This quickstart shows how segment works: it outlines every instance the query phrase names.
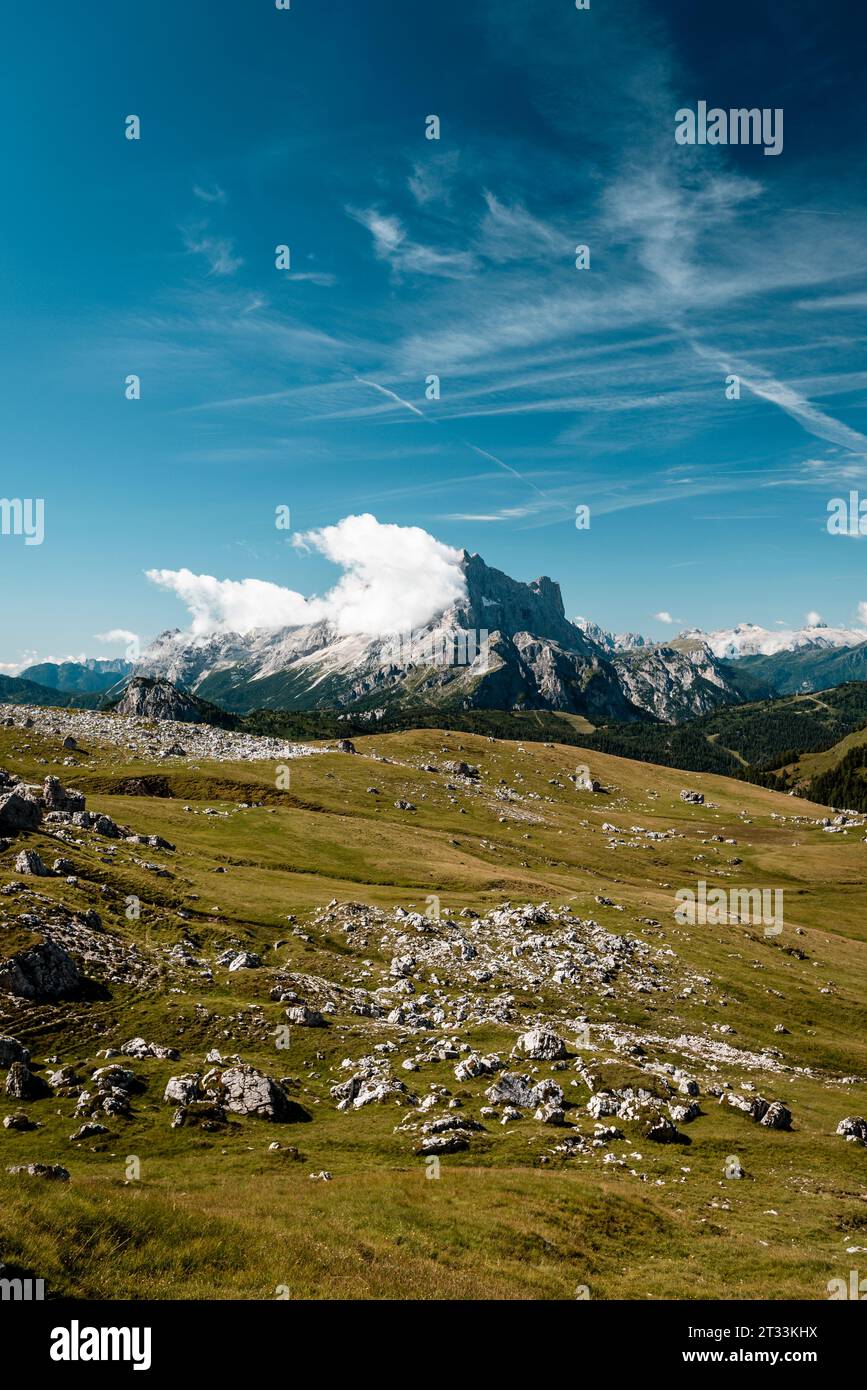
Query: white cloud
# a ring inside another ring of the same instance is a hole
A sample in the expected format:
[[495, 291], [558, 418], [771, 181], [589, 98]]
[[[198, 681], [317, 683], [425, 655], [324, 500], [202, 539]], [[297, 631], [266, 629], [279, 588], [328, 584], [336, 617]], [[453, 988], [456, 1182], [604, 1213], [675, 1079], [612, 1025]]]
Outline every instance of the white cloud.
[[208, 263], [212, 276], [223, 277], [233, 274], [244, 264], [243, 259], [235, 254], [232, 241], [226, 237], [214, 236], [202, 230], [190, 230], [184, 232], [185, 245], [188, 252], [204, 256]]
[[127, 629], [115, 628], [105, 632], [94, 634], [94, 639], [100, 642], [113, 644], [122, 642], [127, 644], [140, 642], [139, 635]]
[[859, 602], [857, 611], [858, 615], [858, 619], [860, 623], [867, 627], [867, 600]]
[[401, 221], [396, 217], [381, 213], [375, 209], [346, 208], [350, 216], [367, 228], [373, 238], [375, 254], [381, 259], [387, 260], [395, 271], [415, 273], [448, 278], [462, 278], [476, 268], [476, 259], [473, 254], [461, 251], [443, 252], [410, 239]]
[[440, 201], [448, 203], [450, 199], [450, 181], [457, 167], [459, 157], [457, 151], [435, 156], [428, 155], [424, 161], [416, 162], [408, 179], [408, 187], [416, 202], [421, 206]]
[[285, 279], [295, 282], [305, 282], [324, 287], [332, 287], [336, 282], [336, 277], [333, 273], [327, 272], [305, 271], [307, 272], [285, 272]]
[[194, 185], [193, 190], [194, 195], [199, 199], [209, 204], [219, 203], [223, 204], [227, 201], [227, 196], [224, 190], [218, 185], [214, 184], [210, 189], [199, 185]]
[[13, 677], [30, 667], [39, 664], [49, 664], [58, 665], [70, 662], [82, 663], [87, 659], [85, 653], [68, 653], [64, 655], [55, 655], [51, 654], [42, 656], [38, 651], [31, 649], [22, 652], [18, 661], [0, 662], [0, 674], [5, 674]]
[[292, 539], [296, 548], [316, 550], [345, 571], [336, 585], [322, 597], [308, 597], [271, 582], [249, 578], [238, 581], [193, 574], [190, 570], [147, 570], [148, 580], [178, 595], [191, 613], [191, 634], [200, 637], [219, 631], [246, 632], [329, 621], [341, 635], [356, 633], [378, 636], [417, 629], [467, 593], [459, 551], [445, 545], [420, 528], [380, 523], [373, 515], [365, 514], [345, 517], [335, 525], [300, 533]]
[[558, 259], [565, 263], [575, 242], [532, 214], [520, 203], [508, 205], [498, 200], [493, 193], [486, 191], [484, 197], [487, 207], [481, 229], [481, 247], [485, 255], [495, 262], [524, 261], [534, 257], [544, 257], [551, 263], [556, 264]]
[[663, 610], [653, 614], [654, 619], [667, 625], [675, 625], [683, 623], [683, 619], [674, 618], [668, 611]]
[[814, 610], [810, 610], [805, 616], [805, 625], [808, 627], [814, 627], [822, 625], [824, 621], [821, 614]]

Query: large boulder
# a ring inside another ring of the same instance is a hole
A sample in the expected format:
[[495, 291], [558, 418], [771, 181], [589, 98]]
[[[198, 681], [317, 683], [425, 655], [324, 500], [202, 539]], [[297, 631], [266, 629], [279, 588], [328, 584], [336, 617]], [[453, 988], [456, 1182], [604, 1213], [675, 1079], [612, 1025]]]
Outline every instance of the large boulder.
[[82, 792], [64, 788], [59, 779], [54, 776], [47, 776], [44, 781], [42, 797], [45, 808], [49, 811], [62, 811], [72, 813], [83, 812], [85, 808], [85, 798]]
[[281, 1085], [265, 1074], [246, 1064], [227, 1068], [220, 1074], [216, 1088], [220, 1102], [226, 1110], [243, 1115], [251, 1115], [274, 1121], [286, 1121], [301, 1118], [304, 1114], [300, 1106], [291, 1100]]
[[51, 871], [47, 868], [38, 852], [34, 850], [21, 850], [15, 860], [15, 872], [27, 876], [35, 876], [46, 877], [51, 876]]
[[503, 1072], [491, 1086], [487, 1088], [484, 1094], [492, 1104], [503, 1104], [521, 1109], [535, 1109], [548, 1103], [561, 1107], [564, 1098], [562, 1089], [554, 1082], [546, 1079], [534, 1084], [529, 1076], [513, 1072]]
[[[33, 944], [25, 944], [5, 957], [0, 956], [0, 992], [39, 1002], [72, 996], [78, 992], [82, 984], [82, 976], [68, 953], [59, 943], [33, 932]], [[0, 926], [0, 953], [3, 948], [3, 930]]]
[[861, 1117], [852, 1116], [843, 1119], [838, 1123], [835, 1133], [850, 1142], [859, 1143], [867, 1146], [867, 1120]]
[[536, 1026], [518, 1038], [515, 1051], [530, 1059], [543, 1060], [553, 1060], [565, 1058], [567, 1054], [566, 1043], [553, 1030], [544, 1026]]
[[180, 1055], [176, 1049], [164, 1045], [149, 1043], [144, 1039], [137, 1036], [124, 1043], [120, 1049], [120, 1053], [141, 1059], [146, 1058], [155, 1058], [176, 1061]]
[[0, 1067], [9, 1067], [15, 1062], [28, 1063], [30, 1058], [29, 1050], [19, 1040], [7, 1035], [0, 1035]]
[[171, 1077], [166, 1086], [163, 1098], [165, 1102], [186, 1106], [201, 1098], [200, 1082], [201, 1078], [198, 1073]]
[[24, 1165], [15, 1165], [7, 1167], [7, 1173], [17, 1176], [25, 1175], [60, 1181], [69, 1181], [70, 1176], [69, 1171], [59, 1164], [49, 1165], [38, 1163], [31, 1163]]
[[787, 1131], [791, 1129], [792, 1115], [789, 1109], [780, 1101], [773, 1101], [759, 1121], [763, 1126], [774, 1129]]
[[12, 1098], [24, 1101], [39, 1099], [49, 1094], [49, 1089], [41, 1079], [33, 1075], [25, 1062], [16, 1061], [11, 1064], [6, 1078], [5, 1091], [6, 1095]]
[[27, 796], [20, 790], [14, 789], [0, 795], [0, 830], [4, 833], [17, 833], [21, 831], [29, 831], [38, 829], [42, 816], [42, 811], [38, 802]]
[[286, 1016], [290, 1023], [300, 1026], [321, 1028], [326, 1026], [326, 1022], [322, 1014], [317, 1010], [313, 1010], [303, 1003], [286, 1008]]

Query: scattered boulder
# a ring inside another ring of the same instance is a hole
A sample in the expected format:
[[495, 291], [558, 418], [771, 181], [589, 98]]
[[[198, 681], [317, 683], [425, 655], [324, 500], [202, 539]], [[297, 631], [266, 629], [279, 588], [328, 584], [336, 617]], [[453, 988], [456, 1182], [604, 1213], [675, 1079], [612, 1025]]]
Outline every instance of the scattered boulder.
[[241, 951], [230, 949], [218, 957], [216, 961], [217, 966], [226, 967], [231, 973], [240, 969], [252, 969], [261, 967], [262, 962], [259, 956], [253, 952]]
[[141, 1059], [151, 1057], [163, 1060], [178, 1060], [179, 1054], [176, 1049], [162, 1045], [147, 1043], [142, 1037], [135, 1037], [122, 1045], [119, 1051], [123, 1054]]
[[503, 1064], [497, 1055], [480, 1056], [472, 1053], [457, 1063], [454, 1069], [455, 1078], [459, 1081], [467, 1081], [482, 1075], [490, 1075], [501, 1069]]
[[18, 1040], [10, 1036], [0, 1035], [0, 1067], [8, 1067], [15, 1062], [28, 1063], [30, 1058], [29, 1050]]
[[565, 1058], [567, 1054], [566, 1043], [551, 1029], [540, 1025], [519, 1036], [514, 1052], [535, 1060], [555, 1060]]
[[838, 1123], [835, 1133], [850, 1142], [858, 1143], [867, 1146], [867, 1121], [862, 1117], [845, 1117]]
[[22, 850], [17, 856], [15, 862], [15, 872], [25, 875], [45, 877], [52, 876], [38, 852], [34, 850]]
[[163, 1097], [164, 1102], [187, 1106], [200, 1097], [200, 1089], [201, 1077], [198, 1073], [172, 1077], [168, 1080]]
[[32, 1120], [23, 1112], [19, 1111], [4, 1117], [3, 1124], [4, 1128], [11, 1129], [21, 1132], [31, 1131], [37, 1128], [36, 1122]]
[[[0, 958], [0, 992], [40, 1002], [76, 995], [83, 982], [79, 970], [65, 948], [50, 938], [34, 932], [34, 943], [14, 952], [4, 959]], [[2, 947], [2, 931], [0, 931], [0, 947]]]
[[306, 1118], [305, 1112], [288, 1096], [283, 1087], [265, 1074], [248, 1065], [243, 1064], [226, 1069], [220, 1074], [217, 1088], [220, 1101], [226, 1110], [243, 1115], [251, 1115], [277, 1122]]
[[728, 1092], [724, 1097], [729, 1105], [747, 1114], [756, 1122], [761, 1122], [769, 1108], [769, 1102], [761, 1097], [747, 1097], [736, 1093]]
[[13, 1175], [26, 1175], [61, 1181], [69, 1181], [70, 1177], [69, 1171], [60, 1165], [48, 1165], [40, 1163], [32, 1163], [25, 1165], [15, 1165], [7, 1168], [7, 1172]]
[[14, 789], [0, 796], [0, 831], [15, 834], [22, 831], [38, 830], [42, 817], [42, 810], [38, 803], [18, 790]]
[[449, 1154], [467, 1150], [470, 1146], [469, 1136], [461, 1131], [455, 1131], [450, 1133], [426, 1136], [417, 1146], [414, 1151], [416, 1155], [423, 1156]]
[[655, 1143], [672, 1143], [689, 1142], [680, 1134], [672, 1120], [661, 1114], [657, 1114], [649, 1119], [644, 1127], [643, 1132], [645, 1138]]
[[107, 1127], [97, 1122], [90, 1121], [82, 1124], [77, 1131], [69, 1136], [70, 1142], [79, 1141], [106, 1134], [110, 1132]]
[[546, 1124], [559, 1125], [565, 1124], [565, 1113], [562, 1107], [551, 1100], [539, 1106], [534, 1115], [535, 1120], [539, 1121]]
[[669, 1105], [669, 1112], [672, 1120], [675, 1124], [680, 1123], [689, 1123], [693, 1121], [701, 1115], [701, 1109], [694, 1101], [687, 1104], [681, 1103], [676, 1103]]
[[779, 1101], [774, 1101], [769, 1106], [759, 1122], [764, 1126], [777, 1130], [791, 1131], [792, 1115], [789, 1109]]
[[73, 813], [83, 812], [85, 808], [85, 797], [82, 792], [64, 788], [57, 776], [46, 776], [43, 786], [42, 798], [45, 810]]
[[49, 1094], [49, 1089], [41, 1079], [33, 1075], [26, 1063], [20, 1061], [16, 1061], [11, 1064], [6, 1079], [5, 1090], [6, 1096], [25, 1101], [39, 1099]]
[[290, 1023], [300, 1026], [321, 1028], [326, 1026], [326, 1022], [323, 1016], [319, 1011], [311, 1009], [303, 1003], [286, 1008], [286, 1016]]
[[549, 1079], [534, 1084], [529, 1076], [513, 1072], [504, 1072], [484, 1093], [487, 1099], [494, 1104], [504, 1104], [519, 1109], [534, 1109], [549, 1101], [561, 1106], [564, 1100], [562, 1089]]

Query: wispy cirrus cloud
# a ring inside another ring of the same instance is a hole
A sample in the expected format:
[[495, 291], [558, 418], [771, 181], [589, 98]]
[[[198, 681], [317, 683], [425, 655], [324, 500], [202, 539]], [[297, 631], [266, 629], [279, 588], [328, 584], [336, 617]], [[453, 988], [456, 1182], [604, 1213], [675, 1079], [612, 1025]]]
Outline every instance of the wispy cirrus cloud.
[[412, 274], [450, 279], [462, 279], [477, 268], [477, 259], [471, 252], [439, 249], [414, 240], [408, 234], [400, 218], [393, 215], [385, 214], [374, 208], [347, 207], [348, 214], [368, 230], [373, 238], [374, 250], [377, 257], [388, 262], [397, 274]]
[[211, 275], [221, 277], [233, 275], [244, 263], [243, 258], [235, 253], [233, 242], [230, 238], [213, 234], [202, 228], [186, 228], [184, 232], [184, 241], [186, 249], [189, 253], [202, 256], [206, 261]]
[[227, 201], [227, 195], [224, 189], [216, 184], [206, 187], [202, 185], [195, 184], [192, 191], [195, 197], [208, 204], [225, 204]]

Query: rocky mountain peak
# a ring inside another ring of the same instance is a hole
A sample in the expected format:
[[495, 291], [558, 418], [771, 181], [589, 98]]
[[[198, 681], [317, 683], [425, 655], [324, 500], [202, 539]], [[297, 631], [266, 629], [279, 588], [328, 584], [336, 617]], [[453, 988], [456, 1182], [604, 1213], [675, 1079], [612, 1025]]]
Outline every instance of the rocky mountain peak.
[[115, 713], [158, 721], [167, 720], [178, 722], [203, 722], [203, 705], [197, 698], [179, 690], [166, 679], [154, 680], [144, 677], [136, 677], [130, 681], [115, 708]]
[[464, 553], [463, 567], [467, 585], [467, 598], [454, 605], [454, 611], [467, 627], [498, 631], [510, 637], [519, 632], [528, 632], [539, 638], [555, 641], [570, 649], [589, 652], [590, 647], [583, 635], [567, 620], [559, 584], [545, 575], [528, 583], [515, 580], [503, 572], [486, 564], [480, 555]]

